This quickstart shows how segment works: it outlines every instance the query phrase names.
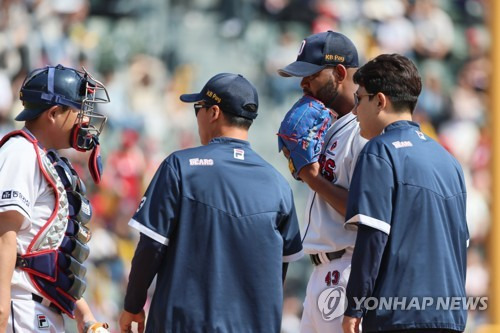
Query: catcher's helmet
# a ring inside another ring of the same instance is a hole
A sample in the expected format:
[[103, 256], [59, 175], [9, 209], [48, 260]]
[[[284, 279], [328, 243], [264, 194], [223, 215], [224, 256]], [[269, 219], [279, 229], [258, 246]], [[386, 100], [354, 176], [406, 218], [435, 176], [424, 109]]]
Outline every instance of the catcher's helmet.
[[[106, 118], [104, 115], [95, 112], [95, 103], [106, 103], [110, 101], [107, 91], [103, 84], [95, 79], [84, 69], [80, 71], [60, 65], [56, 65], [33, 70], [24, 81], [20, 91], [20, 98], [23, 102], [25, 108], [15, 119], [19, 121], [25, 121], [34, 119], [50, 107], [56, 105], [60, 105], [74, 108], [80, 111], [78, 117], [77, 121], [79, 129], [84, 128], [86, 131], [86, 137], [92, 136], [97, 138], [103, 128]], [[75, 141], [74, 148], [81, 150], [88, 150], [92, 148], [92, 144], [83, 142], [77, 143]]]

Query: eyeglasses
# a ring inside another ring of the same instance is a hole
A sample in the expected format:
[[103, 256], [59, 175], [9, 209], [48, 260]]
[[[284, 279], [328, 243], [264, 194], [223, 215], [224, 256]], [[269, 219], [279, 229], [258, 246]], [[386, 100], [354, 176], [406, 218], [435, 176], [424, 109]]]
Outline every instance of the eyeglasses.
[[197, 116], [200, 110], [204, 108], [208, 108], [207, 109], [211, 107], [213, 105], [203, 104], [194, 104], [195, 116]]
[[353, 94], [354, 96], [354, 107], [358, 106], [360, 102], [362, 97], [367, 96], [373, 96], [376, 94], [367, 93], [369, 94], [359, 94], [355, 93]]

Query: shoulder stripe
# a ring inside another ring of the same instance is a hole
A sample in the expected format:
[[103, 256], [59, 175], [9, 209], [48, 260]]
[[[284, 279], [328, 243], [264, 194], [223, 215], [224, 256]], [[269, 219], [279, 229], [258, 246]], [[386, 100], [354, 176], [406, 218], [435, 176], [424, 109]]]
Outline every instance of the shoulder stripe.
[[[23, 211], [26, 217], [30, 219], [31, 218], [29, 213], [21, 206], [18, 204], [6, 204], [4, 205], [0, 205], [0, 208], [9, 207], [9, 206], [18, 207], [19, 209], [14, 208], [14, 210], [15, 210], [22, 214]], [[6, 210], [1, 210], [4, 211], [8, 211]], [[22, 212], [21, 211], [19, 210], [22, 210]]]
[[147, 236], [164, 245], [168, 246], [169, 240], [169, 239], [148, 228], [137, 221], [133, 219], [131, 219], [128, 224], [131, 227], [137, 230], [143, 234]]
[[283, 256], [283, 262], [286, 263], [296, 261], [302, 258], [304, 255], [303, 251], [302, 250], [294, 254], [286, 256]]
[[384, 221], [373, 218], [365, 215], [359, 214], [357, 214], [344, 223], [346, 224], [344, 225], [351, 224], [359, 224], [368, 226], [374, 228], [383, 232], [389, 235], [391, 227], [390, 224]]

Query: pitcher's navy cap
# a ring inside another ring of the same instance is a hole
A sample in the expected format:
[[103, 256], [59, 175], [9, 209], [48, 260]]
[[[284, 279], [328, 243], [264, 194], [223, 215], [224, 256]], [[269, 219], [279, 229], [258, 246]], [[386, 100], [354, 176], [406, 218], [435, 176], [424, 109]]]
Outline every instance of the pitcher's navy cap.
[[[208, 104], [220, 106], [223, 111], [249, 119], [254, 119], [257, 117], [258, 101], [258, 96], [257, 91], [253, 84], [240, 74], [220, 73], [211, 78], [204, 86], [200, 93], [184, 94], [179, 97], [181, 101], [190, 103], [204, 101]], [[251, 104], [255, 105], [255, 112], [249, 111], [247, 107]]]
[[320, 71], [329, 66], [333, 66], [341, 64], [347, 68], [359, 66], [357, 49], [349, 38], [341, 33], [330, 31], [315, 34], [308, 37], [302, 41], [296, 61], [282, 69], [278, 70], [279, 75], [286, 77], [294, 76], [297, 77], [304, 77], [312, 75]]

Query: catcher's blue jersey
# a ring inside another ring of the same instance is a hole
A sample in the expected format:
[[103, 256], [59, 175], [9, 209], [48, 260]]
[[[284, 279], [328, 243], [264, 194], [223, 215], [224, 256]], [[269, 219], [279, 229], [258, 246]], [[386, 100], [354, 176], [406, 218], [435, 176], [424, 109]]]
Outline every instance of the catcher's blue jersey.
[[[363, 331], [394, 330], [416, 328], [440, 328], [464, 331], [467, 313], [456, 305], [450, 309], [444, 302], [451, 301], [450, 297], [465, 297], [466, 249], [469, 235], [466, 220], [466, 189], [462, 170], [458, 162], [439, 144], [421, 132], [417, 124], [409, 121], [398, 121], [388, 126], [382, 134], [369, 141], [360, 153], [351, 184], [346, 216], [347, 226], [351, 223], [365, 225], [383, 232], [389, 236], [385, 249], [370, 249], [383, 252], [378, 269], [360, 267], [361, 275], [379, 271], [377, 276], [360, 276], [351, 278], [362, 282], [363, 288], [372, 289], [371, 294], [357, 296], [374, 297], [389, 302], [397, 297], [399, 303], [391, 306], [386, 303], [366, 312], [363, 321]], [[422, 306], [423, 297], [432, 297], [433, 305], [428, 298], [426, 306]], [[408, 309], [412, 297], [416, 298], [412, 308]], [[405, 306], [400, 302], [406, 297]], [[356, 264], [353, 260], [353, 273]]]
[[287, 182], [275, 169], [252, 150], [248, 142], [229, 138], [215, 138], [207, 145], [172, 153], [162, 164], [153, 179], [130, 225], [151, 238], [169, 247], [157, 276], [157, 281], [147, 324], [146, 332], [280, 332], [282, 305], [282, 263], [299, 259], [302, 254], [302, 248], [292, 192]]

